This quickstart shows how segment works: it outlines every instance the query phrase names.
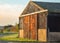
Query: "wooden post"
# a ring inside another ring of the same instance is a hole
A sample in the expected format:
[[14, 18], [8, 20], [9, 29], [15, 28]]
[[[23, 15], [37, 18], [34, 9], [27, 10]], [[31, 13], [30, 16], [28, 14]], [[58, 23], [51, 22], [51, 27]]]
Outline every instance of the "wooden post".
[[42, 12], [44, 13], [40, 13], [39, 16], [39, 26], [40, 26], [38, 30], [38, 40], [42, 42], [47, 42], [47, 17], [48, 13], [46, 12]]
[[[24, 34], [23, 27], [23, 18], [21, 18], [23, 17], [19, 18], [19, 22], [20, 26], [19, 27], [19, 32], [18, 37], [20, 38], [24, 38]], [[22, 23], [20, 23], [20, 22], [21, 22]]]

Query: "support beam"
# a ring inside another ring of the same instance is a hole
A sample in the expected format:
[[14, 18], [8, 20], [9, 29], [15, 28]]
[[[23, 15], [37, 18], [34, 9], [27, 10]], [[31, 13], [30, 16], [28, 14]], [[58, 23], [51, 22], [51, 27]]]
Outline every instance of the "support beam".
[[39, 11], [27, 14], [19, 16], [22, 17], [32, 15], [37, 13], [41, 13], [49, 11], [47, 10], [41, 10], [43, 11]]

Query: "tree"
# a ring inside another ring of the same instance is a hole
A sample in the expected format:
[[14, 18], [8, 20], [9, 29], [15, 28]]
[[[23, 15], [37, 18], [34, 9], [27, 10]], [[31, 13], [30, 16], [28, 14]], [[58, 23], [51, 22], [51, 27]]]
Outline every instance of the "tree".
[[18, 24], [16, 23], [15, 27], [17, 32], [18, 32]]

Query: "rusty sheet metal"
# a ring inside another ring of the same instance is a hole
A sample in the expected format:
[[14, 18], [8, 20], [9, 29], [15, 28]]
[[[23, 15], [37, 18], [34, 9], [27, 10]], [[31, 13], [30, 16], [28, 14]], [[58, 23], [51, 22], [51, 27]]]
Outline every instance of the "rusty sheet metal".
[[28, 38], [29, 36], [29, 23], [28, 25], [29, 21], [29, 16], [25, 16], [23, 19], [23, 24], [24, 34], [24, 38]]
[[34, 39], [37, 40], [37, 14], [33, 15], [30, 15], [29, 18], [29, 31], [30, 39]]
[[33, 39], [37, 40], [37, 14], [34, 15], [26, 16], [23, 18], [23, 24], [24, 34], [24, 38]]

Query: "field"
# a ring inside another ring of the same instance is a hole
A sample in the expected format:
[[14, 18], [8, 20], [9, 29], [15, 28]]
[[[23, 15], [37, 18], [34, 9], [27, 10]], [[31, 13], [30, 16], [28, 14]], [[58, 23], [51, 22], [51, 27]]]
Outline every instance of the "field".
[[[6, 33], [2, 33], [4, 34], [0, 35], [0, 40], [3, 41], [37, 41], [35, 40], [31, 40], [20, 38], [18, 38], [18, 33], [8, 33], [10, 34]], [[1, 34], [1, 33], [0, 32], [0, 34]]]
[[[38, 42], [39, 43], [39, 42], [35, 40], [31, 40], [20, 38], [18, 38], [18, 33], [0, 33], [0, 41], [5, 42], [3, 41], [12, 42], [10, 41], [15, 42], [33, 42], [31, 43], [36, 42], [34, 43]], [[60, 43], [60, 32], [49, 32], [48, 35], [48, 43]]]

